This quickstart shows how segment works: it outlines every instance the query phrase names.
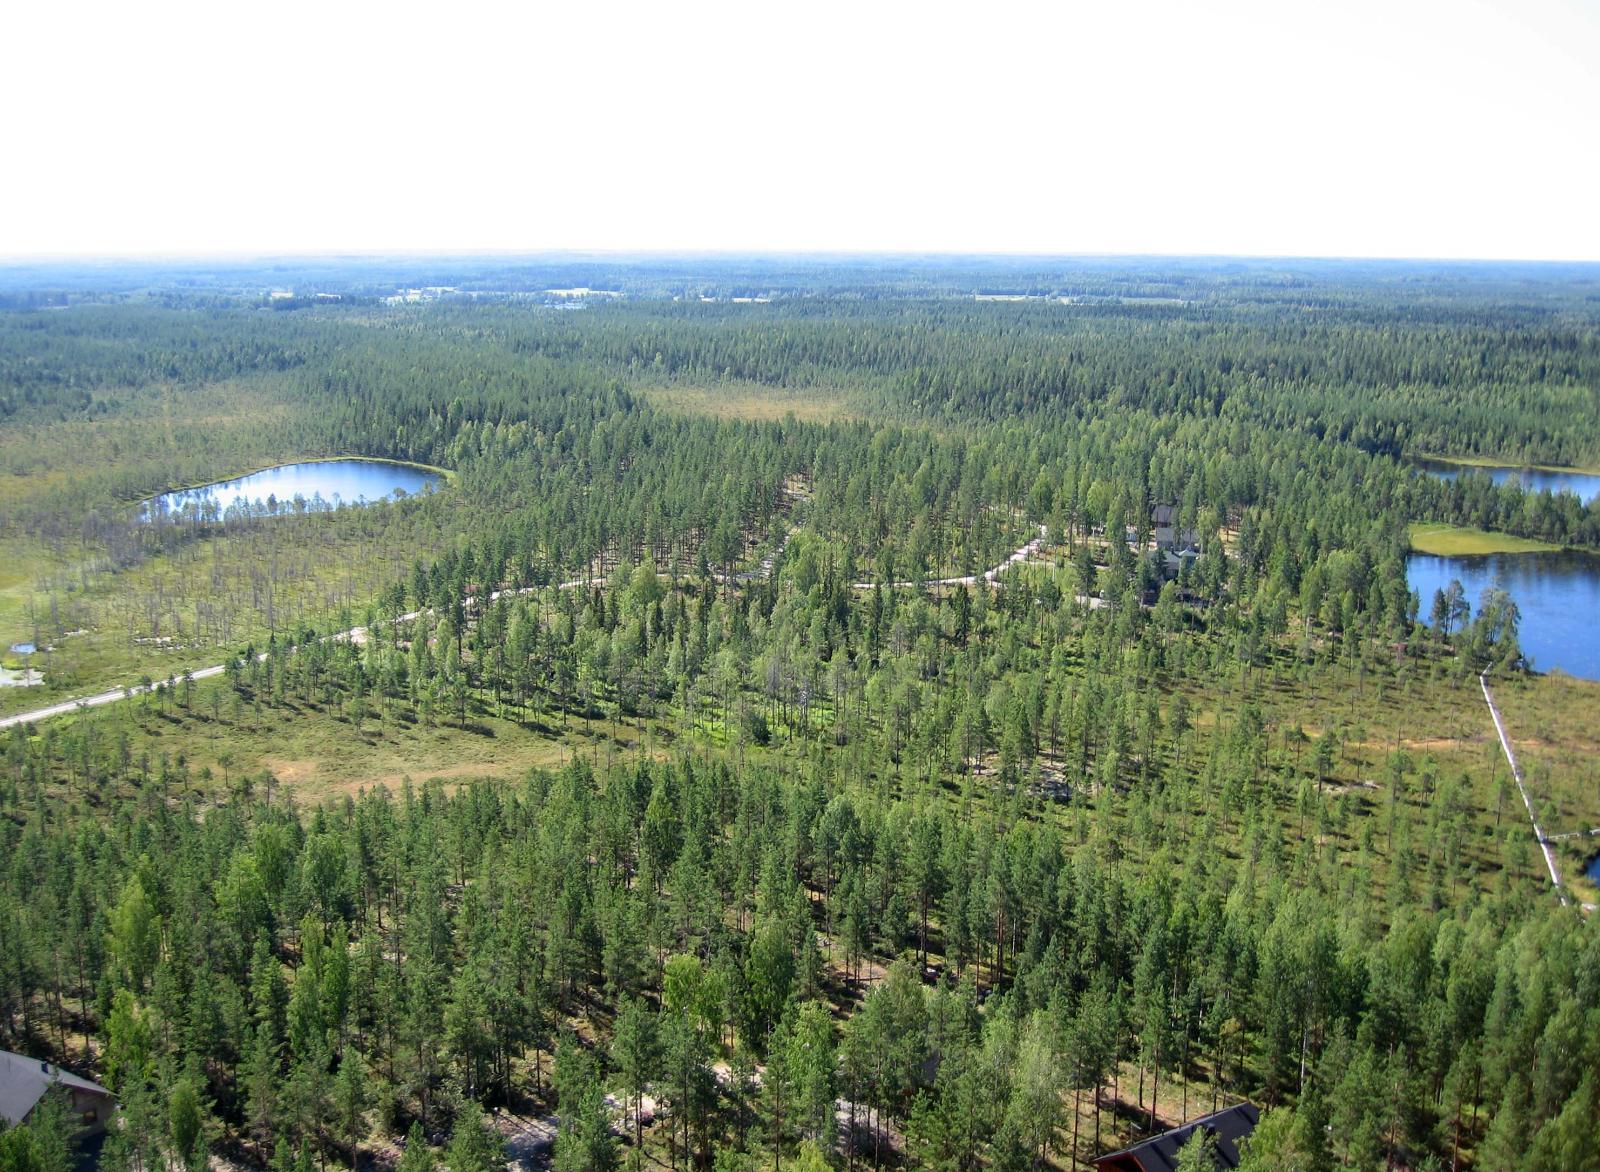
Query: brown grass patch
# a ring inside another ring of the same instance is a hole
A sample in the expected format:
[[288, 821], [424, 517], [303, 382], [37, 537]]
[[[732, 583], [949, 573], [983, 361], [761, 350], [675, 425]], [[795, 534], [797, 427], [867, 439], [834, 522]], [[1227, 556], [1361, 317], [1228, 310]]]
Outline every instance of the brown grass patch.
[[666, 410], [722, 418], [735, 418], [756, 421], [779, 421], [791, 415], [798, 421], [823, 423], [854, 418], [859, 414], [849, 403], [843, 392], [827, 389], [792, 390], [753, 383], [732, 383], [708, 386], [671, 385], [644, 389], [644, 393], [653, 404]]
[[382, 788], [394, 791], [400, 789], [407, 779], [417, 786], [429, 781], [441, 781], [448, 792], [467, 782], [488, 779], [504, 780], [515, 776], [523, 770], [508, 764], [479, 765], [469, 764], [442, 768], [414, 770], [381, 774], [365, 777], [353, 777], [317, 786], [317, 796], [333, 797], [354, 796], [364, 790]]
[[[1413, 738], [1402, 737], [1398, 742], [1399, 748], [1412, 753], [1436, 753], [1455, 750], [1482, 743], [1494, 737], [1492, 725], [1487, 732], [1472, 732], [1460, 738], [1433, 736]], [[1396, 742], [1392, 739], [1351, 741], [1346, 743], [1347, 749], [1369, 752], [1387, 753], [1396, 748]], [[1318, 729], [1314, 734], [1308, 726], [1305, 731], [1313, 741], [1324, 730]]]

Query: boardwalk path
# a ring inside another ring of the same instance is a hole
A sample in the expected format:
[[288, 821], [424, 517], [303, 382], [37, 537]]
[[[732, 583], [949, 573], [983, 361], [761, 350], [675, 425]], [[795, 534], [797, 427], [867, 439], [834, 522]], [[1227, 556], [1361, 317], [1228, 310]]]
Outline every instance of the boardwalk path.
[[1523, 772], [1517, 761], [1500, 713], [1490, 691], [1485, 674], [1480, 675], [1480, 684], [1511, 771], [1525, 805], [1537, 842], [1544, 857], [1553, 887], [1563, 905], [1569, 904], [1569, 900], [1561, 881], [1549, 839], [1540, 827], [1526, 787]]

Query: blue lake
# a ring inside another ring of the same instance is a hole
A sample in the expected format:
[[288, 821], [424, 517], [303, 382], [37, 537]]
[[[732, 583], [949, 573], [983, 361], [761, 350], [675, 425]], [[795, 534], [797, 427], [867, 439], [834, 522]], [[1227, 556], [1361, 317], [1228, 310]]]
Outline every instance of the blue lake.
[[1600, 475], [1571, 471], [1560, 471], [1507, 467], [1490, 467], [1468, 466], [1438, 460], [1418, 459], [1414, 464], [1426, 473], [1439, 479], [1454, 480], [1465, 474], [1477, 472], [1487, 475], [1495, 485], [1499, 485], [1511, 481], [1519, 482], [1525, 490], [1558, 492], [1571, 490], [1587, 503], [1600, 495]]
[[1559, 669], [1573, 676], [1600, 680], [1600, 570], [1600, 555], [1577, 551], [1458, 557], [1442, 557], [1412, 553], [1407, 559], [1408, 584], [1420, 595], [1419, 617], [1426, 622], [1436, 591], [1459, 578], [1476, 617], [1480, 596], [1487, 587], [1498, 584], [1508, 591], [1522, 613], [1518, 639], [1536, 671]]
[[221, 517], [231, 509], [247, 507], [255, 511], [316, 510], [367, 504], [399, 495], [418, 495], [439, 483], [439, 474], [408, 465], [368, 460], [332, 460], [286, 464], [245, 476], [195, 488], [165, 493], [146, 503], [147, 513], [170, 513], [198, 508], [204, 516]]

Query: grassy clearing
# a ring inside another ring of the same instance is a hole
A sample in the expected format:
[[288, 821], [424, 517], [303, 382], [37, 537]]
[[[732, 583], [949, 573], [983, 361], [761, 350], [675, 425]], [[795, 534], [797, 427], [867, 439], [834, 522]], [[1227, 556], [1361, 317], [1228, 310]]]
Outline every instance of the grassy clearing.
[[29, 619], [30, 601], [34, 592], [33, 586], [44, 563], [44, 555], [35, 542], [24, 539], [0, 540], [0, 650], [28, 637], [32, 625]]
[[606, 720], [572, 720], [568, 727], [515, 721], [482, 714], [468, 719], [464, 727], [448, 722], [425, 726], [416, 722], [366, 720], [359, 730], [347, 719], [319, 709], [297, 708], [264, 709], [259, 721], [248, 711], [237, 722], [226, 716], [214, 726], [207, 715], [195, 713], [165, 725], [151, 742], [170, 742], [193, 755], [194, 763], [210, 762], [214, 776], [221, 777], [220, 754], [229, 753], [234, 772], [269, 773], [304, 802], [316, 802], [379, 786], [396, 789], [408, 778], [415, 783], [436, 779], [448, 785], [482, 779], [516, 779], [536, 768], [556, 768], [576, 755], [603, 764], [647, 750], [638, 728]]
[[370, 716], [358, 723], [334, 708], [304, 703], [256, 706], [238, 700], [228, 685], [209, 681], [196, 685], [187, 709], [175, 695], [165, 703], [153, 696], [140, 697], [80, 716], [62, 717], [47, 726], [60, 734], [91, 729], [96, 736], [127, 739], [132, 762], [144, 761], [151, 775], [159, 774], [161, 761], [181, 769], [188, 780], [173, 785], [167, 796], [214, 800], [246, 779], [256, 786], [280, 787], [304, 803], [316, 804], [380, 786], [396, 790], [406, 782], [437, 780], [448, 786], [484, 779], [514, 780], [537, 768], [555, 768], [577, 756], [601, 768], [632, 758], [664, 755], [671, 733], [661, 722], [543, 716], [520, 720], [479, 710], [459, 724], [451, 717], [427, 725], [401, 712]]
[[1550, 552], [1562, 548], [1547, 542], [1469, 527], [1431, 522], [1419, 522], [1410, 524], [1408, 531], [1411, 548], [1416, 552], [1438, 556], [1474, 556], [1503, 553]]
[[798, 421], [819, 423], [856, 418], [860, 414], [844, 392], [825, 389], [792, 390], [744, 382], [709, 386], [676, 384], [645, 388], [644, 393], [658, 407], [672, 411], [722, 418], [734, 418], [758, 421], [779, 421], [792, 414]]

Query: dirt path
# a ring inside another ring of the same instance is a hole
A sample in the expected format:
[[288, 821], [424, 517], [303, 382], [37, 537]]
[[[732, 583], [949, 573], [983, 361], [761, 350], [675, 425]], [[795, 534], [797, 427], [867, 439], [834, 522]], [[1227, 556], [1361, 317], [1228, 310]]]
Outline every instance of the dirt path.
[[[149, 687], [138, 685], [110, 689], [90, 696], [72, 699], [0, 719], [0, 732], [19, 724], [36, 722], [146, 694], [161, 685], [189, 680], [199, 681], [221, 675], [226, 669], [226, 664], [217, 664], [153, 681]], [[358, 626], [323, 637], [325, 641], [339, 642], [346, 641], [364, 646], [369, 634], [367, 626]], [[556, 583], [557, 589], [568, 589], [596, 584], [605, 580], [586, 577]], [[505, 595], [522, 595], [535, 592], [542, 587], [527, 587], [523, 589], [496, 591], [489, 595], [490, 603]], [[412, 621], [422, 616], [423, 611], [411, 611], [386, 621], [390, 625]], [[264, 662], [268, 656], [264, 651], [256, 658]]]
[[[982, 573], [957, 577], [925, 580], [922, 585], [932, 587], [942, 586], [975, 585], [980, 579], [993, 584], [1002, 572], [1013, 565], [1023, 562], [1037, 555], [1042, 546], [1046, 532], [1045, 526], [1041, 525], [1037, 536], [1010, 554], [1002, 563]], [[916, 584], [909, 580], [881, 584], [897, 589], [913, 588]], [[866, 581], [853, 583], [852, 588], [859, 590], [870, 590], [881, 583]]]
[[[67, 700], [0, 719], [0, 731], [25, 723], [33, 723], [146, 694], [168, 680], [152, 682], [149, 688], [139, 685], [110, 689], [94, 695]], [[1046, 530], [1040, 526], [1038, 535], [1012, 553], [1005, 561], [979, 575], [931, 580], [923, 584], [930, 586], [975, 585], [979, 579], [993, 583], [1005, 569], [1036, 556], [1042, 545]], [[330, 641], [346, 641], [364, 646], [368, 636], [368, 627], [359, 626], [324, 637]], [[218, 664], [169, 677], [175, 681], [190, 679], [197, 681], [218, 676], [224, 672], [226, 665]], [[736, 575], [736, 579], [748, 581], [769, 576], [774, 562], [782, 550], [781, 546], [764, 560], [758, 570]], [[605, 581], [599, 578], [581, 577], [556, 583], [558, 590], [586, 587]], [[491, 603], [506, 594], [522, 595], [535, 592], [542, 587], [528, 587], [516, 590], [496, 591], [487, 596]], [[412, 611], [387, 621], [393, 625], [421, 618], [423, 611]], [[855, 589], [871, 589], [876, 583], [860, 582], [852, 584]], [[910, 588], [914, 583], [898, 582], [891, 584], [896, 588]], [[1088, 599], [1088, 606], [1103, 605], [1099, 599]]]
[[[21, 713], [0, 719], [0, 731], [27, 722], [35, 722], [85, 709], [101, 706], [152, 691], [159, 685], [168, 682], [164, 679], [153, 683], [147, 688], [141, 685], [110, 689], [94, 695], [69, 700], [28, 712]], [[172, 677], [176, 680], [190, 679], [199, 680], [215, 677], [224, 671], [224, 665], [215, 665]]]

